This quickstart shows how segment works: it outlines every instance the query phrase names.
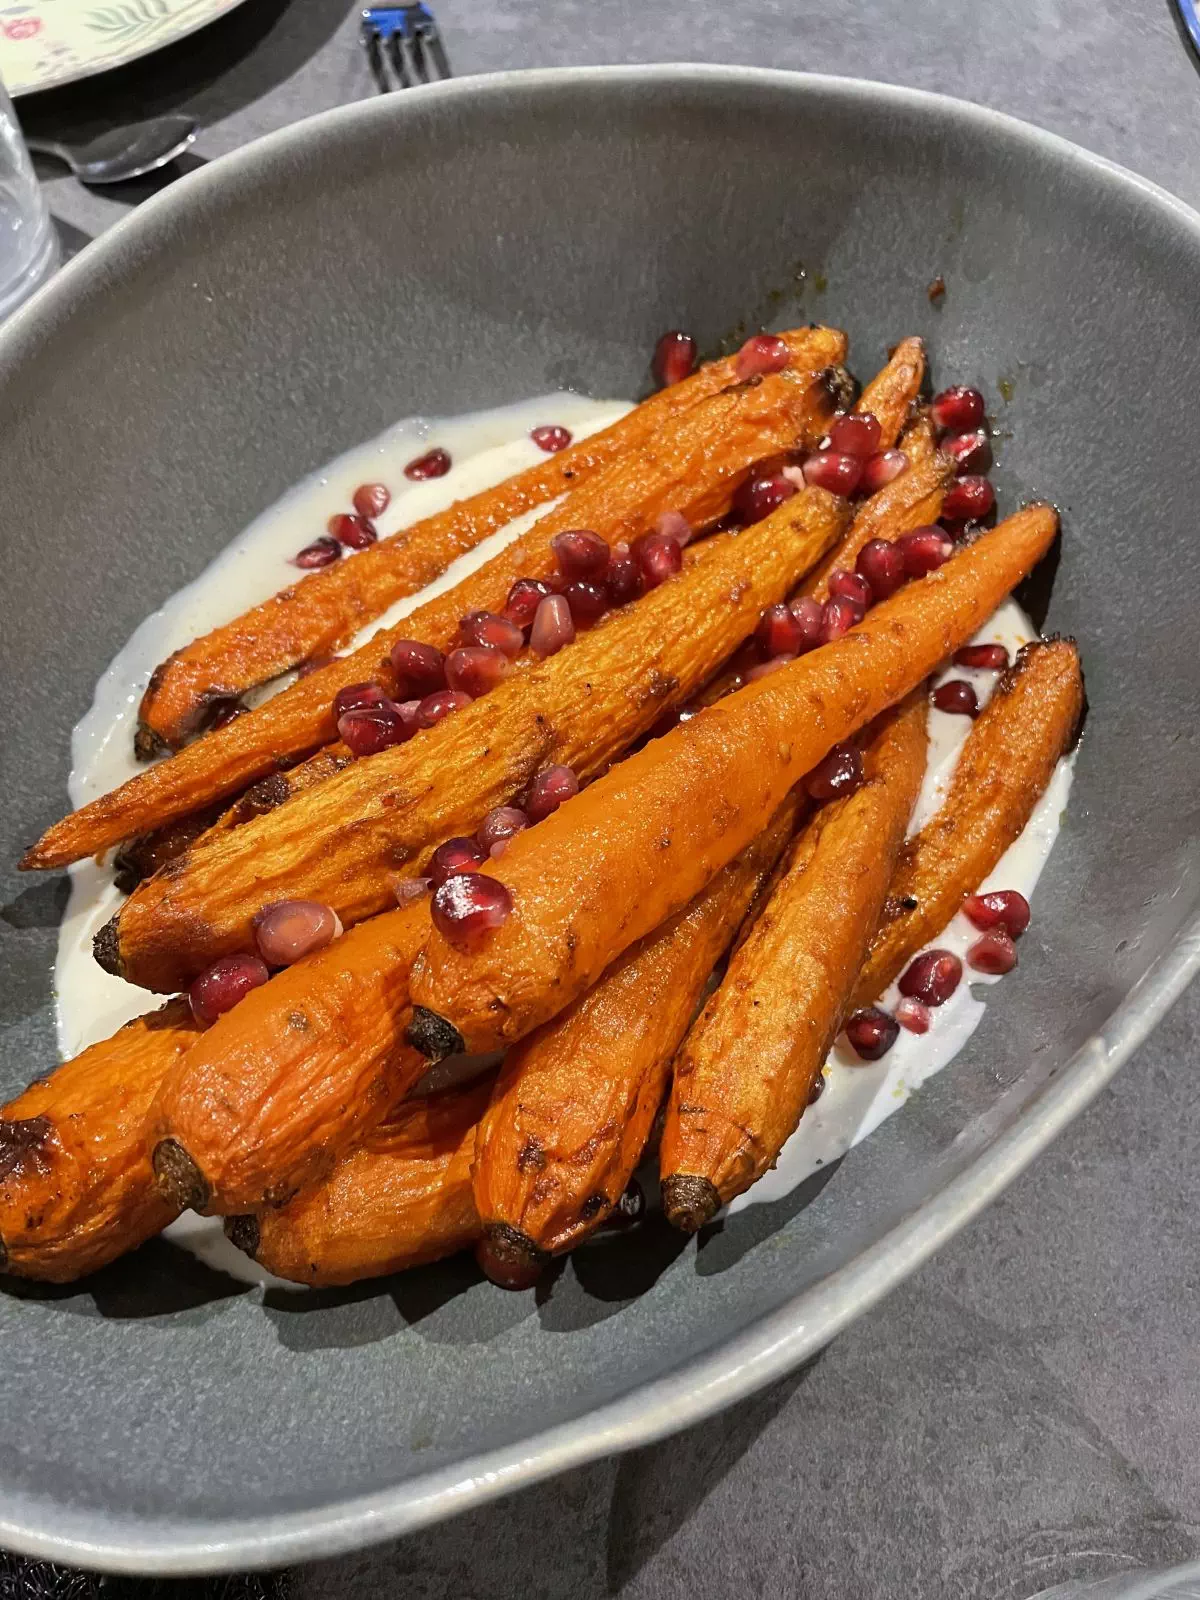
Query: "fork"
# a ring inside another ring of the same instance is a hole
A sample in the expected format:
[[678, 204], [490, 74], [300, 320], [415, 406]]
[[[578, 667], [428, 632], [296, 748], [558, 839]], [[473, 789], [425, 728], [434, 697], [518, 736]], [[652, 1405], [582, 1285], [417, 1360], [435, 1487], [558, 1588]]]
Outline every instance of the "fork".
[[377, 86], [383, 93], [453, 76], [434, 15], [421, 0], [401, 4], [369, 6], [362, 10], [359, 36]]

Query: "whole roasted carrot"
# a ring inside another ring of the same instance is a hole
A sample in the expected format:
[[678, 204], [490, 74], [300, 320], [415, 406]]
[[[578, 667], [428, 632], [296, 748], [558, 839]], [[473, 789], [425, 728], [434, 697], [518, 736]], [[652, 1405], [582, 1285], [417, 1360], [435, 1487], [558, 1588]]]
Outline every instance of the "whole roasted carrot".
[[152, 1014], [129, 1022], [109, 1039], [95, 1045], [29, 1087], [0, 1113], [0, 1269], [22, 1277], [65, 1283], [97, 1269], [161, 1231], [182, 1209], [158, 1191], [143, 1138], [146, 1112], [163, 1078], [195, 1042], [199, 1032], [185, 1001], [174, 1001]]
[[663, 1206], [669, 1222], [691, 1233], [710, 1220], [721, 1206], [755, 1182], [771, 1166], [798, 1123], [834, 1037], [881, 909], [926, 764], [926, 698], [923, 685], [885, 719], [864, 753], [864, 783], [856, 793], [822, 807], [797, 839], [782, 876], [685, 1042], [676, 1064], [660, 1149]]
[[854, 987], [851, 1008], [871, 1004], [923, 946], [938, 935], [1022, 831], [1076, 730], [1083, 710], [1084, 691], [1077, 647], [1071, 639], [1055, 639], [1026, 645], [1003, 678], [967, 738], [942, 805], [925, 827], [905, 844], [889, 889], [882, 919]]
[[684, 904], [762, 828], [789, 788], [837, 744], [906, 694], [973, 632], [1051, 546], [1058, 518], [1049, 506], [1034, 506], [1010, 518], [928, 576], [906, 586], [840, 639], [737, 691], [643, 748], [508, 846], [492, 875], [506, 886], [513, 905], [508, 919], [470, 946], [456, 945], [435, 928], [412, 973], [413, 1043], [433, 1056], [461, 1047], [489, 1049], [518, 1040], [584, 992], [618, 954]]
[[618, 1202], [640, 1160], [669, 1078], [671, 1059], [692, 1018], [714, 966], [789, 842], [798, 806], [790, 797], [764, 833], [721, 871], [691, 904], [621, 956], [589, 992], [509, 1052], [477, 1136], [474, 1172], [475, 1204], [484, 1229], [476, 1254], [487, 1275], [504, 1286], [526, 1286], [551, 1256], [571, 1249], [599, 1225]]
[[819, 489], [807, 488], [743, 533], [710, 538], [684, 572], [608, 618], [544, 663], [510, 675], [487, 695], [410, 742], [357, 762], [279, 808], [233, 829], [213, 831], [136, 890], [96, 942], [100, 963], [143, 987], [174, 993], [222, 954], [253, 947], [253, 920], [265, 903], [302, 897], [327, 903], [347, 927], [394, 904], [393, 877], [421, 875], [434, 849], [448, 837], [473, 834], [489, 808], [511, 801], [547, 764], [564, 763], [584, 778], [599, 772], [653, 724], [665, 709], [697, 689], [753, 629], [764, 607], [782, 599], [846, 527], [848, 503]]
[[491, 1092], [494, 1073], [466, 1086], [403, 1102], [358, 1148], [342, 1157], [326, 1179], [279, 1209], [231, 1217], [226, 1222], [226, 1233], [236, 1245], [277, 1276], [313, 1286], [342, 1285], [431, 1262], [470, 1246], [480, 1234], [470, 1179], [477, 1125]]
[[406, 973], [429, 928], [427, 904], [420, 902], [377, 918], [274, 976], [219, 1019], [163, 1079], [145, 1121], [161, 1193], [179, 1206], [225, 1215], [284, 1203], [302, 1186], [325, 1176], [339, 1156], [382, 1118], [424, 1071], [423, 1059], [404, 1044], [403, 1031], [409, 1011]]
[[588, 527], [613, 541], [638, 535], [665, 510], [678, 509], [697, 525], [721, 515], [753, 463], [825, 430], [838, 390], [822, 376], [784, 371], [711, 395], [664, 424], [646, 442], [596, 473], [530, 530], [450, 590], [417, 609], [393, 628], [380, 631], [364, 646], [300, 680], [269, 701], [145, 771], [54, 825], [24, 857], [23, 868], [59, 868], [232, 794], [337, 737], [333, 701], [338, 689], [370, 678], [392, 693], [398, 687], [386, 654], [395, 642], [408, 637], [448, 648], [463, 615], [474, 610], [500, 611], [517, 576], [545, 576], [554, 566], [550, 537], [570, 527]]
[[[195, 733], [212, 702], [240, 694], [307, 660], [333, 652], [395, 602], [438, 578], [450, 562], [520, 515], [580, 485], [625, 452], [640, 446], [665, 422], [736, 381], [736, 357], [708, 363], [689, 378], [654, 395], [605, 430], [360, 552], [355, 558], [310, 575], [174, 653], [154, 671], [139, 710], [140, 750], [147, 755], [179, 746]], [[803, 328], [784, 333], [796, 370], [816, 370], [844, 360], [846, 337], [835, 329]]]
[[853, 410], [859, 413], [871, 413], [879, 421], [881, 432], [880, 448], [890, 448], [907, 422], [919, 396], [926, 369], [924, 346], [920, 337], [908, 337], [894, 347], [885, 366], [864, 388]]

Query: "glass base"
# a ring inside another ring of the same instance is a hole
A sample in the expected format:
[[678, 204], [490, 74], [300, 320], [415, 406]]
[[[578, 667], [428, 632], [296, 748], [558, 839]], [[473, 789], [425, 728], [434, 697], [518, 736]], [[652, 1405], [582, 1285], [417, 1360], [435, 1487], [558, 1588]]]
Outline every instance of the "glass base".
[[59, 264], [59, 241], [53, 225], [47, 216], [44, 228], [44, 234], [31, 258], [14, 279], [8, 280], [0, 279], [0, 320], [4, 319], [31, 295], [50, 277]]

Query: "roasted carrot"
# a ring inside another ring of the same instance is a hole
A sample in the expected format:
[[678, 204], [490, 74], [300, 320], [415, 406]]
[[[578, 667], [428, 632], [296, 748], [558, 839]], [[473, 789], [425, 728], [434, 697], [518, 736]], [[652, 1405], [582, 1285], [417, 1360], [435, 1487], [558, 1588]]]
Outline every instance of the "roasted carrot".
[[382, 1118], [424, 1071], [424, 1061], [402, 1040], [408, 1006], [407, 970], [428, 929], [428, 904], [419, 902], [375, 919], [276, 975], [216, 1021], [162, 1082], [146, 1120], [159, 1187], [174, 1203], [227, 1215], [285, 1203], [301, 1186], [324, 1177], [339, 1156]]
[[684, 904], [762, 828], [789, 788], [831, 749], [907, 693], [977, 628], [1050, 547], [1058, 518], [1049, 506], [1033, 506], [984, 534], [931, 575], [912, 583], [875, 608], [844, 637], [746, 686], [645, 746], [537, 826], [512, 840], [493, 870], [512, 896], [512, 914], [473, 948], [456, 947], [436, 928], [412, 972], [413, 1042], [434, 1057], [466, 1042], [474, 1050], [514, 1043], [589, 987], [618, 954]]
[[313, 899], [331, 905], [347, 927], [394, 904], [392, 879], [422, 874], [435, 847], [448, 837], [473, 833], [489, 808], [512, 800], [542, 766], [561, 761], [585, 778], [602, 770], [671, 706], [700, 686], [754, 627], [764, 606], [782, 599], [846, 527], [847, 502], [809, 487], [740, 535], [716, 534], [683, 573], [608, 618], [551, 659], [510, 676], [492, 692], [412, 741], [358, 762], [275, 810], [237, 828], [210, 833], [135, 892], [96, 941], [100, 964], [145, 987], [174, 993], [223, 953], [252, 947], [254, 917], [265, 904], [285, 898]]
[[601, 1223], [621, 1197], [641, 1157], [669, 1078], [671, 1059], [696, 1010], [713, 967], [788, 843], [798, 806], [790, 797], [764, 833], [721, 871], [691, 904], [621, 956], [591, 990], [509, 1052], [477, 1136], [474, 1172], [475, 1202], [484, 1230], [476, 1255], [488, 1276], [505, 1286], [525, 1286], [552, 1255], [570, 1250]]
[[1025, 645], [969, 733], [943, 803], [927, 825], [904, 845], [888, 894], [881, 923], [855, 985], [851, 1008], [871, 1004], [923, 946], [937, 936], [1020, 834], [1077, 729], [1083, 708], [1084, 691], [1077, 647], [1071, 639], [1057, 639]]
[[303, 1192], [281, 1209], [227, 1218], [225, 1231], [235, 1244], [277, 1276], [313, 1286], [342, 1285], [434, 1261], [470, 1246], [480, 1234], [470, 1179], [477, 1125], [491, 1093], [493, 1073], [466, 1086], [403, 1102], [361, 1145], [341, 1158], [325, 1181]]
[[57, 868], [174, 820], [248, 785], [336, 738], [333, 698], [341, 687], [371, 678], [391, 693], [398, 688], [386, 652], [402, 637], [448, 647], [464, 614], [474, 610], [500, 610], [516, 577], [547, 574], [554, 564], [549, 538], [568, 527], [589, 527], [613, 541], [639, 534], [664, 510], [679, 509], [697, 526], [722, 514], [753, 463], [824, 430], [832, 413], [834, 387], [824, 376], [784, 371], [712, 395], [670, 420], [642, 445], [591, 477], [529, 531], [444, 594], [418, 608], [393, 628], [380, 631], [364, 646], [300, 680], [269, 701], [145, 771], [54, 825], [21, 861], [22, 868]]
[[893, 348], [886, 364], [879, 373], [863, 390], [854, 408], [856, 412], [873, 414], [881, 425], [881, 448], [890, 448], [907, 422], [919, 396], [926, 369], [924, 346], [920, 338], [910, 337], [903, 340]]
[[[139, 710], [141, 753], [148, 755], [179, 746], [197, 732], [205, 712], [215, 701], [239, 695], [307, 660], [333, 652], [393, 604], [441, 575], [450, 562], [523, 513], [581, 485], [624, 453], [643, 445], [662, 424], [736, 381], [735, 357], [709, 363], [683, 382], [658, 392], [607, 429], [510, 478], [382, 540], [351, 559], [311, 575], [174, 653], [154, 671]], [[847, 342], [837, 329], [803, 328], [784, 333], [796, 370], [817, 370], [843, 361]]]
[[664, 1212], [674, 1225], [693, 1233], [768, 1170], [798, 1123], [834, 1037], [881, 908], [925, 770], [927, 701], [923, 685], [885, 718], [864, 753], [864, 784], [852, 795], [825, 805], [798, 837], [781, 878], [687, 1038], [676, 1064], [660, 1150]]
[[174, 1001], [152, 1014], [129, 1022], [119, 1031], [37, 1081], [0, 1111], [0, 1269], [18, 1276], [67, 1283], [102, 1266], [162, 1230], [181, 1209], [158, 1191], [144, 1141], [145, 1114], [162, 1080], [196, 1040], [199, 1032], [185, 1001]]

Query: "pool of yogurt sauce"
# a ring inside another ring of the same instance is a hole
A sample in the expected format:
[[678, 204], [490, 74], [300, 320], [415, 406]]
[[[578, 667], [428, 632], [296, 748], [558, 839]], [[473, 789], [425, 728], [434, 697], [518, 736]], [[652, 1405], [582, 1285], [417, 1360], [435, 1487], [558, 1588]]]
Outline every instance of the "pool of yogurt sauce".
[[[578, 439], [608, 426], [630, 408], [627, 402], [594, 400], [562, 391], [521, 403], [449, 419], [408, 418], [312, 475], [252, 522], [197, 578], [141, 624], [100, 679], [91, 708], [74, 730], [69, 793], [76, 807], [113, 788], [139, 770], [131, 750], [137, 707], [150, 672], [166, 655], [286, 586], [297, 575], [288, 558], [322, 532], [331, 514], [348, 509], [354, 487], [369, 480], [387, 482], [394, 498], [376, 523], [384, 537], [544, 458], [528, 436], [541, 423], [561, 423]], [[903, 1031], [880, 1063], [862, 1064], [842, 1039], [829, 1055], [824, 1095], [809, 1109], [772, 1170], [729, 1209], [778, 1199], [865, 1137], [962, 1049], [984, 1015], [981, 987], [1000, 981], [974, 974], [934, 1016], [933, 1028], [923, 1037]], [[64, 1059], [114, 1031], [121, 1023], [160, 1004], [162, 999], [103, 972], [91, 957], [92, 937], [121, 903], [109, 866], [88, 861], [71, 868], [71, 894], [59, 937], [55, 976], [56, 1026]], [[1060, 765], [1030, 822], [983, 886], [1032, 892], [1056, 837], [1071, 784], [1071, 761]], [[909, 832], [914, 832], [937, 810], [971, 722], [930, 708], [930, 760]], [[227, 1242], [218, 1220], [187, 1213], [166, 1234], [210, 1265], [246, 1281], [280, 1283]], [[398, 602], [359, 636], [357, 644], [457, 582], [530, 526], [545, 508], [538, 508], [489, 537], [422, 592]], [[1036, 635], [1033, 625], [1011, 600], [979, 631], [976, 641], [1003, 643], [1013, 652]], [[436, 444], [448, 450], [454, 464], [445, 477], [413, 483], [403, 478], [403, 465]], [[935, 943], [963, 955], [976, 933], [960, 914]], [[967, 677], [985, 704], [997, 674], [956, 669], [943, 675]], [[892, 989], [880, 1002], [887, 1007], [897, 997]]]

